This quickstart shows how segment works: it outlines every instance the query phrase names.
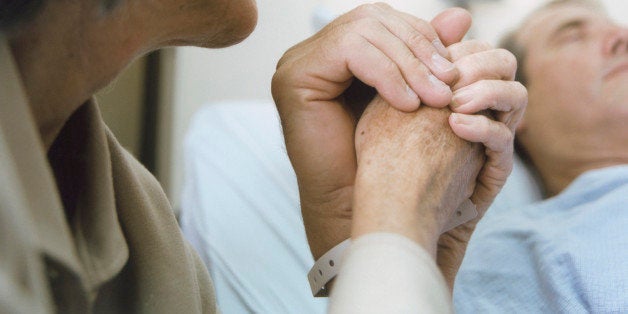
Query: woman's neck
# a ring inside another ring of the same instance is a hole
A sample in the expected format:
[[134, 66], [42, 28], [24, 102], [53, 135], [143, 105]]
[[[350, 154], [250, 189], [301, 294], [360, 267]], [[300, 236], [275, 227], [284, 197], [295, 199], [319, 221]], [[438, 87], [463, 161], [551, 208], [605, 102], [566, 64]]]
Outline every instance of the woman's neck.
[[[136, 43], [113, 32], [103, 33], [103, 30], [120, 29], [111, 27], [111, 18], [97, 16], [96, 10], [90, 6], [91, 1], [49, 1], [35, 19], [8, 35], [9, 41], [35, 121], [46, 149], [50, 147], [65, 123], [74, 112], [99, 89], [105, 86], [131, 61], [138, 51]], [[118, 45], [121, 41], [128, 45]]]

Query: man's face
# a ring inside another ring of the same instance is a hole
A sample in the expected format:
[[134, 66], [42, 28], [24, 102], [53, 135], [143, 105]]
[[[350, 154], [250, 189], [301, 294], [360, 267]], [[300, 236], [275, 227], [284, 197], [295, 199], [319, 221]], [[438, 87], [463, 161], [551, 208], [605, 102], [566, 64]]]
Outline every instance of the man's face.
[[541, 150], [550, 154], [567, 154], [575, 149], [590, 149], [591, 153], [595, 153], [596, 145], [603, 143], [607, 137], [611, 138], [619, 133], [625, 138], [628, 134], [628, 29], [615, 25], [601, 10], [582, 4], [563, 4], [544, 9], [529, 19], [519, 34], [518, 41], [526, 48], [525, 73], [528, 79], [529, 105], [519, 133], [520, 139], [528, 150]]

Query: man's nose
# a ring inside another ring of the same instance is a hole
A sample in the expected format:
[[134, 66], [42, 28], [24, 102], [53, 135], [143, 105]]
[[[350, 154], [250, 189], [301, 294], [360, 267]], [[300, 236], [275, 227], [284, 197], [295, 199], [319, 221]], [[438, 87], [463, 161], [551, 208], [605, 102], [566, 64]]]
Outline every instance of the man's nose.
[[620, 55], [628, 53], [628, 27], [615, 25], [609, 29], [606, 38], [603, 48], [604, 55], [611, 56]]

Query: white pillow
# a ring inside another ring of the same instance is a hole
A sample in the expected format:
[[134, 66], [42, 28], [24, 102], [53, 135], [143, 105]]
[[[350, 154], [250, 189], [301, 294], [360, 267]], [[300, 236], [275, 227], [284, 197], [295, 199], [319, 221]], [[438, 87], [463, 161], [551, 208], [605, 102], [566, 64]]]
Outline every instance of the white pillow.
[[501, 192], [499, 193], [491, 207], [489, 208], [489, 212], [499, 212], [505, 210], [512, 210], [542, 200], [543, 196], [540, 181], [522, 160], [515, 154], [513, 170]]

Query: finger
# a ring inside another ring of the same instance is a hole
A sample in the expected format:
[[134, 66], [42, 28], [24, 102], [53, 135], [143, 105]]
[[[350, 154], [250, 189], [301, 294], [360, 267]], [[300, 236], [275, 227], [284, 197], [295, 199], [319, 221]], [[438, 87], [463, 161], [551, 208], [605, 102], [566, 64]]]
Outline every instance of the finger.
[[[406, 22], [432, 42], [432, 41], [439, 40], [438, 34], [430, 24], [419, 18], [409, 14], [397, 10], [385, 3], [379, 2], [380, 3], [366, 4], [360, 6], [351, 12], [354, 19], [373, 17], [380, 17], [383, 24], [390, 22], [391, 27], [397, 21]], [[446, 48], [442, 47], [441, 53], [447, 54]], [[390, 17], [397, 17], [401, 19], [393, 19]]]
[[[396, 63], [387, 56], [379, 49], [359, 35], [347, 38], [347, 45], [353, 49], [345, 49], [348, 70], [357, 78], [366, 84], [375, 88], [382, 97], [394, 107], [403, 111], [415, 111], [419, 106], [421, 101], [419, 97], [407, 83], [403, 76], [401, 71]], [[350, 41], [356, 41], [352, 44]]]
[[479, 40], [474, 39], [472, 40], [467, 40], [450, 45], [448, 48], [452, 61], [456, 61], [465, 56], [485, 51], [494, 49], [492, 45], [487, 42]]
[[450, 125], [456, 135], [470, 142], [482, 143], [486, 148], [494, 151], [503, 152], [512, 151], [513, 134], [507, 126], [500, 122], [492, 120], [482, 115], [472, 115], [457, 113], [451, 113], [449, 120]]
[[[504, 185], [513, 168], [513, 153], [508, 154], [498, 153], [487, 149], [486, 152], [487, 160], [485, 164], [478, 175], [475, 189], [470, 199], [476, 205], [481, 217], [488, 208]], [[496, 159], [501, 156], [501, 159]]]
[[444, 11], [437, 15], [431, 22], [439, 37], [445, 46], [448, 46], [461, 40], [470, 28], [472, 19], [469, 12], [460, 8], [452, 8]]
[[506, 50], [502, 49], [495, 49], [493, 50], [485, 51], [465, 56], [455, 62], [460, 72], [460, 77], [452, 89], [455, 90], [481, 80], [513, 80], [516, 72], [517, 62], [514, 56]]
[[[356, 21], [372, 18], [376, 18], [394, 34], [405, 42], [412, 42], [415, 38], [419, 39], [421, 44], [424, 38], [432, 47], [424, 46], [431, 52], [435, 52], [447, 59], [449, 53], [440, 41], [438, 35], [432, 26], [427, 22], [421, 19], [403, 12], [396, 10], [386, 3], [376, 3], [374, 4], [364, 4], [351, 11], [347, 16]], [[428, 56], [431, 57], [433, 53], [429, 53]], [[418, 57], [422, 54], [417, 54]]]
[[[452, 94], [450, 87], [437, 78], [424, 62], [416, 57], [415, 52], [411, 51], [408, 45], [402, 41], [385, 26], [380, 21], [373, 19], [362, 19], [359, 26], [353, 26], [358, 28], [365, 40], [383, 53], [390, 60], [396, 64], [408, 85], [416, 92], [423, 103], [436, 107], [444, 107], [450, 102]], [[418, 50], [430, 50], [445, 62], [449, 63], [453, 70], [453, 65], [439, 55], [435, 50], [431, 43], [419, 34], [414, 34], [421, 37], [415, 45], [416, 46], [423, 46]]]
[[[381, 49], [394, 60], [391, 53], [399, 52], [399, 45], [403, 45], [407, 47], [405, 50], [410, 50], [414, 56], [424, 64], [436, 78], [447, 84], [452, 83], [457, 77], [457, 71], [452, 63], [447, 59], [448, 51], [440, 42], [437, 34], [431, 25], [425, 21], [415, 17], [407, 18], [405, 14], [396, 10], [384, 3], [377, 3], [373, 5], [363, 5], [357, 10], [366, 17], [359, 19], [357, 23], [364, 23], [365, 25], [360, 25], [356, 28], [359, 31], [372, 42], [378, 39], [377, 35], [382, 33], [372, 31], [376, 26], [371, 22], [375, 19], [394, 36], [400, 41], [398, 45], [394, 45], [395, 49], [390, 45], [390, 41], [382, 43], [382, 45], [374, 43], [377, 47]], [[414, 68], [408, 68], [408, 71], [414, 71]], [[430, 101], [425, 102], [431, 105]]]
[[480, 142], [484, 144], [487, 160], [478, 177], [476, 188], [471, 198], [472, 202], [477, 205], [479, 210], [486, 210], [505, 182], [512, 169], [513, 163], [513, 134], [508, 127], [502, 123], [491, 120], [481, 115], [469, 115], [456, 113], [452, 113], [449, 119], [449, 123], [455, 134], [462, 138], [472, 142]]
[[[309, 103], [334, 100], [341, 96], [356, 78], [367, 85], [375, 88], [382, 97], [393, 107], [399, 110], [408, 112], [416, 110], [420, 104], [420, 100], [417, 94], [406, 82], [397, 64], [355, 30], [351, 22], [337, 25], [325, 36], [294, 47], [285, 54], [279, 62], [279, 66], [273, 78], [273, 97], [283, 96], [285, 90], [292, 90], [298, 103]], [[295, 100], [280, 102], [282, 107], [289, 107]], [[451, 91], [447, 90], [448, 97], [451, 101]]]
[[501, 112], [505, 114], [498, 115], [498, 121], [506, 124], [513, 133], [522, 116], [527, 103], [527, 90], [523, 85], [515, 81], [487, 80], [482, 80], [455, 91], [450, 108], [455, 112], [467, 114], [473, 114], [488, 109]]
[[[380, 9], [384, 13], [378, 15], [381, 19], [382, 23], [392, 26], [399, 26], [408, 27], [419, 32], [423, 36], [431, 43], [435, 44], [434, 47], [440, 55], [447, 58], [449, 53], [440, 40], [437, 33], [433, 27], [426, 21], [410, 14], [396, 10], [386, 3], [379, 2], [374, 4], [375, 8]], [[398, 17], [396, 18], [390, 18], [392, 17]], [[399, 38], [405, 38], [404, 36]]]
[[405, 31], [406, 35], [398, 31], [393, 31], [400, 39], [405, 39], [409, 46], [417, 57], [426, 64], [437, 78], [447, 84], [453, 83], [458, 77], [458, 72], [454, 65], [449, 60], [449, 52], [440, 40], [437, 34], [431, 25], [426, 21], [406, 13], [395, 11], [393, 12], [400, 19], [389, 19], [386, 21], [394, 21], [395, 24], [403, 23], [405, 27], [411, 31]]
[[397, 13], [404, 21], [423, 34], [426, 34], [426, 36], [432, 43], [441, 56], [449, 59], [449, 52], [445, 46], [440, 39], [438, 34], [432, 25], [426, 21], [408, 13], [398, 11]]

